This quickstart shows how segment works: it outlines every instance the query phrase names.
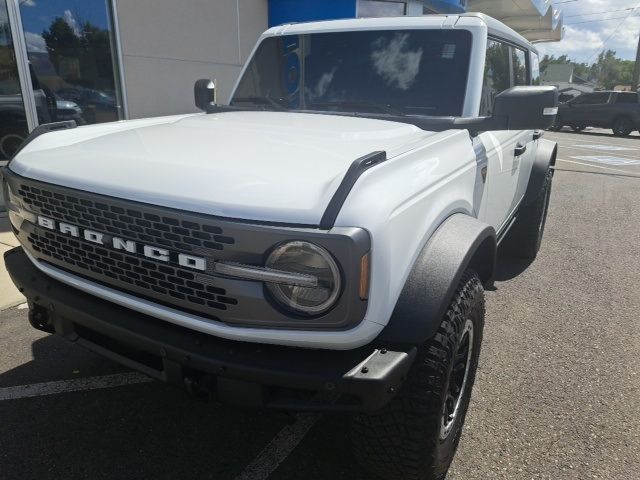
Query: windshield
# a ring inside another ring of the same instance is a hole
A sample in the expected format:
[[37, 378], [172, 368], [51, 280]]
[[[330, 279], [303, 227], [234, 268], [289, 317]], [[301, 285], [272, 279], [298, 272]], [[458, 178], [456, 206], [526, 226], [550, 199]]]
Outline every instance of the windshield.
[[435, 116], [462, 116], [472, 38], [470, 32], [462, 30], [424, 30], [338, 32], [268, 37], [261, 42], [242, 77], [231, 103], [238, 106], [252, 104], [271, 109], [412, 114]]

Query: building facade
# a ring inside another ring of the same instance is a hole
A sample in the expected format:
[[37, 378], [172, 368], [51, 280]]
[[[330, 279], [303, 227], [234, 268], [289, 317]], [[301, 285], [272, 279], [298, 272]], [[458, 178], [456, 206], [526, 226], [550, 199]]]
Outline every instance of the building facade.
[[180, 2], [169, 0], [0, 0], [0, 163], [9, 159], [26, 135], [39, 124], [70, 119], [82, 125], [119, 120], [190, 112], [194, 111], [192, 85], [197, 78], [216, 78], [220, 100], [227, 100], [243, 65], [260, 34], [270, 26], [284, 23], [324, 19], [481, 11], [503, 20], [532, 40], [539, 41], [559, 39], [562, 33], [561, 16], [546, 0], [187, 0]]

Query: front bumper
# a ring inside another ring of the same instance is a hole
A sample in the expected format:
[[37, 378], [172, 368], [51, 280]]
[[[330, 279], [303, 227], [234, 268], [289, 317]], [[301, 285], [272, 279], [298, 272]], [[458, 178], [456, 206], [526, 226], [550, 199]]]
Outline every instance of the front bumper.
[[27, 298], [30, 308], [30, 321], [37, 328], [56, 333], [93, 351], [163, 381], [174, 383], [196, 393], [212, 396], [223, 402], [240, 406], [301, 410], [374, 411], [383, 407], [397, 392], [415, 358], [416, 348], [395, 351], [368, 346], [346, 351], [312, 350], [225, 340], [162, 321], [97, 298], [50, 278], [34, 266], [20, 247], [5, 253], [5, 262], [12, 280]]

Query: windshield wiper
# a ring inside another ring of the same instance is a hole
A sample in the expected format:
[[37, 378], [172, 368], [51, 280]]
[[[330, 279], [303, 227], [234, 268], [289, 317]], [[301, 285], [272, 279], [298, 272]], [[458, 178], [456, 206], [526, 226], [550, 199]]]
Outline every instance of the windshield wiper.
[[237, 102], [244, 102], [271, 106], [277, 110], [287, 110], [285, 106], [281, 104], [284, 99], [280, 98], [276, 99], [268, 96], [260, 96], [256, 95], [254, 96], [238, 97], [234, 97], [231, 102], [231, 104], [235, 104]]
[[[310, 106], [329, 107], [341, 107], [374, 110], [396, 116], [404, 116], [404, 113], [388, 105], [367, 102], [365, 101], [358, 101], [343, 100], [339, 101], [317, 102], [309, 102]], [[367, 113], [360, 111], [352, 113]]]

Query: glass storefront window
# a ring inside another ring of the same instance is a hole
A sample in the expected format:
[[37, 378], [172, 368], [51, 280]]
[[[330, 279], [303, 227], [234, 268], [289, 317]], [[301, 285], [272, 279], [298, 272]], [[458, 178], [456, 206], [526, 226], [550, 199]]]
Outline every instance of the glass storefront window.
[[27, 0], [19, 2], [38, 115], [40, 123], [74, 119], [78, 124], [107, 122], [119, 119], [117, 80], [109, 11], [110, 5], [108, 0], [54, 0], [38, 1]]
[[[28, 133], [28, 127], [19, 77], [10, 25], [6, 0], [0, 0], [0, 163], [10, 159]], [[0, 205], [0, 211], [4, 207]]]

